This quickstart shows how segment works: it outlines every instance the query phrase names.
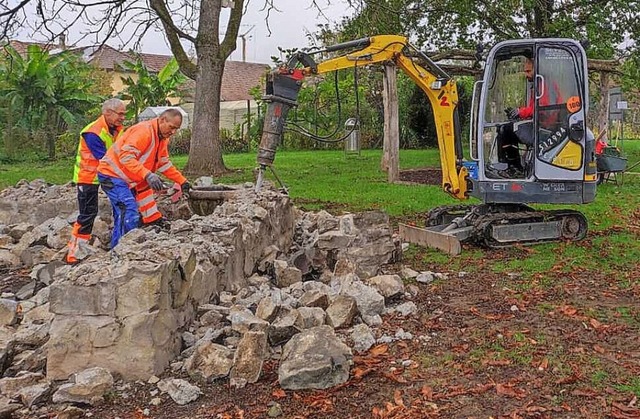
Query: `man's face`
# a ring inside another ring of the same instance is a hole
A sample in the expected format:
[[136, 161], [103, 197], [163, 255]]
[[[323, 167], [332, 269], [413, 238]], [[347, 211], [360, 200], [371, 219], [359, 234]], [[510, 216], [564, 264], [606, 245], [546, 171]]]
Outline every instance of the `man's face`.
[[534, 66], [533, 61], [529, 60], [525, 60], [524, 66], [524, 70], [523, 71], [526, 77], [529, 82], [532, 82], [534, 77]]
[[125, 119], [126, 113], [126, 108], [124, 104], [120, 104], [122, 105], [117, 106], [113, 109], [109, 109], [104, 113], [105, 119], [109, 127], [119, 127], [123, 125]]
[[159, 118], [159, 130], [160, 138], [163, 139], [168, 138], [175, 134], [176, 131], [180, 128], [182, 121], [182, 117], [180, 116], [170, 117], [172, 116], [164, 116]]

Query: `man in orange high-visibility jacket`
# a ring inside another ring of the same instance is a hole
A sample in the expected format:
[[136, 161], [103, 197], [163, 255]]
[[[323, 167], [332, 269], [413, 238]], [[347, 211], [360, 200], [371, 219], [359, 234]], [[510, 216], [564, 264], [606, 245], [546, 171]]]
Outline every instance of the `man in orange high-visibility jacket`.
[[77, 186], [77, 194], [79, 213], [73, 228], [65, 261], [70, 264], [75, 264], [89, 255], [86, 246], [90, 240], [94, 222], [98, 212], [98, 188], [97, 169], [99, 161], [121, 133], [125, 117], [126, 109], [124, 102], [116, 98], [112, 98], [105, 101], [102, 106], [102, 115], [96, 120], [89, 124], [81, 131], [79, 144], [74, 169], [73, 181]]
[[[115, 247], [122, 236], [139, 225], [141, 214], [145, 222], [162, 221], [162, 216], [158, 210], [152, 192], [164, 189], [164, 185], [157, 172], [181, 185], [182, 192], [188, 192], [190, 184], [177, 168], [175, 168], [169, 159], [168, 146], [169, 139], [182, 124], [182, 114], [175, 107], [166, 110], [157, 118], [139, 123], [129, 128], [114, 144], [100, 161], [98, 168], [98, 180], [111, 202], [114, 215], [114, 225], [111, 242], [111, 248]], [[138, 197], [134, 196], [134, 190]], [[141, 193], [144, 198], [140, 199]]]

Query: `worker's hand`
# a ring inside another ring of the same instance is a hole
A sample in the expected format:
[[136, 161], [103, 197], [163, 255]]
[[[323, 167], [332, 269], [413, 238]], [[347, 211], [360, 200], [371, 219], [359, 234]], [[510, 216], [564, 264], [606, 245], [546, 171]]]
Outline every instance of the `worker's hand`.
[[155, 191], [159, 191], [163, 189], [164, 185], [162, 181], [159, 176], [152, 172], [147, 175], [145, 179], [150, 187]]
[[185, 181], [185, 182], [181, 184], [181, 189], [182, 193], [187, 193], [190, 191], [191, 187], [190, 183], [187, 181]]
[[518, 120], [520, 118], [518, 109], [516, 108], [508, 108], [504, 110], [506, 114], [508, 119], [512, 121]]

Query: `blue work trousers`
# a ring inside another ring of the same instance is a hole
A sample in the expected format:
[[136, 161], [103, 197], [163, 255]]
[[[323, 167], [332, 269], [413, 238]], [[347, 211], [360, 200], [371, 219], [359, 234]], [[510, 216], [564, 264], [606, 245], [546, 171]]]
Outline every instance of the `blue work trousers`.
[[135, 197], [126, 182], [118, 178], [98, 174], [98, 178], [101, 186], [108, 197], [112, 206], [114, 223], [111, 240], [111, 248], [113, 249], [118, 243], [121, 237], [129, 231], [139, 227], [140, 221], [140, 217]]

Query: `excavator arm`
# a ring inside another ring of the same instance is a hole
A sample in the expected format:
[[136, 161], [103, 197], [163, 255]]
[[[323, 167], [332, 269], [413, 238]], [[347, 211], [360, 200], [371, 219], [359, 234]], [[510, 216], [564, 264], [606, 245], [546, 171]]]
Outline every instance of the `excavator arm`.
[[[410, 77], [426, 94], [431, 104], [434, 114], [442, 171], [442, 188], [457, 199], [467, 199], [467, 170], [462, 164], [462, 147], [457, 108], [458, 96], [455, 82], [439, 67], [424, 54], [410, 45], [405, 37], [393, 35], [379, 35], [330, 46], [320, 52], [329, 52], [357, 48], [351, 52], [316, 63], [309, 53], [300, 52], [295, 55], [283, 66], [269, 74], [265, 99], [269, 103], [265, 117], [262, 136], [258, 154], [261, 175], [265, 168], [273, 164], [277, 146], [280, 142], [289, 108], [297, 105], [297, 95], [304, 78], [317, 74], [323, 74], [339, 70], [376, 64], [393, 63]], [[418, 63], [415, 58], [419, 58], [426, 67]]]

